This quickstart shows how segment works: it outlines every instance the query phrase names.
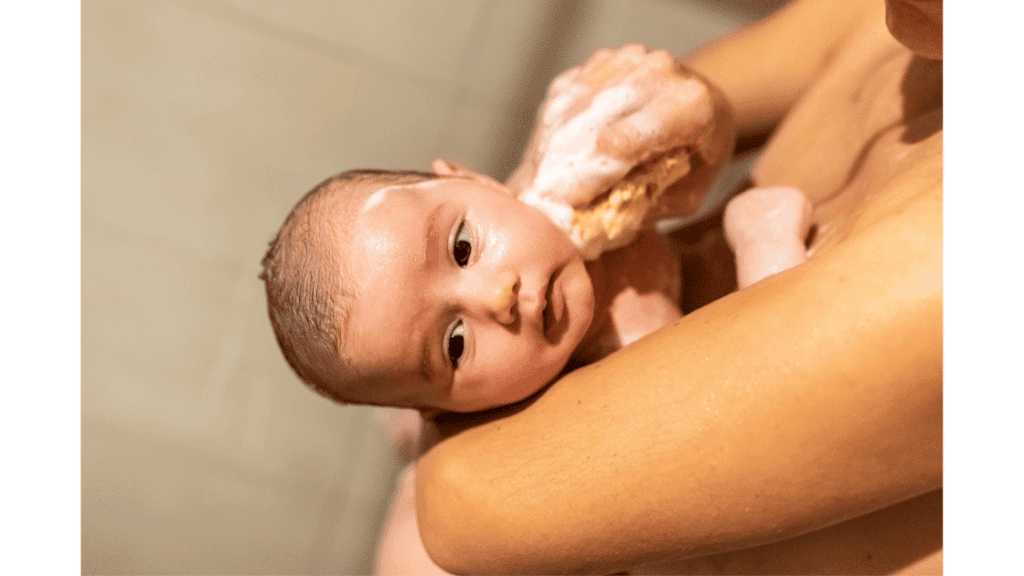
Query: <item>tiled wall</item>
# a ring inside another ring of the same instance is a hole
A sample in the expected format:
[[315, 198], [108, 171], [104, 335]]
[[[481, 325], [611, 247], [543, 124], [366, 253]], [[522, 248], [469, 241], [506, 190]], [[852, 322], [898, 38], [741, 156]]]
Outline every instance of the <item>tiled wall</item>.
[[287, 367], [273, 340], [257, 275], [263, 251], [292, 204], [313, 185], [336, 171], [359, 167], [427, 169], [433, 157], [446, 157], [502, 179], [516, 162], [547, 81], [557, 72], [583, 61], [595, 48], [635, 41], [683, 52], [770, 9], [779, 2], [636, 0], [390, 0], [84, 0], [82, 7], [82, 564], [83, 574], [229, 574], [367, 573], [399, 462], [373, 423], [370, 409], [335, 405], [306, 390]]

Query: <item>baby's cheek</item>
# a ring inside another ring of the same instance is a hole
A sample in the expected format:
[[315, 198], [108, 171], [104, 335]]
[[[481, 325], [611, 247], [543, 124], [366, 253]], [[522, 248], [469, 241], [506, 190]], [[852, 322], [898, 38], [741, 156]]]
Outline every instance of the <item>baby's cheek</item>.
[[562, 366], [568, 358], [559, 359], [548, 357], [541, 353], [528, 356], [521, 356], [509, 353], [506, 363], [492, 375], [491, 381], [492, 385], [481, 391], [485, 398], [493, 406], [505, 405], [517, 402], [531, 396], [557, 377]]

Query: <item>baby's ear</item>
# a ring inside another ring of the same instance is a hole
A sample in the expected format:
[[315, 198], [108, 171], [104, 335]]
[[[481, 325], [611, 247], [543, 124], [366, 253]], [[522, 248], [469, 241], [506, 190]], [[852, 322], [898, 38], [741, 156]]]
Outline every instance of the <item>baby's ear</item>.
[[442, 159], [435, 159], [432, 163], [432, 168], [435, 173], [440, 176], [465, 176], [471, 171], [454, 162]]
[[471, 170], [451, 161], [440, 159], [435, 159], [432, 164], [433, 171], [439, 176], [458, 177], [466, 178], [474, 180], [481, 184], [499, 191], [507, 195], [513, 195], [513, 192], [507, 187], [490, 177]]

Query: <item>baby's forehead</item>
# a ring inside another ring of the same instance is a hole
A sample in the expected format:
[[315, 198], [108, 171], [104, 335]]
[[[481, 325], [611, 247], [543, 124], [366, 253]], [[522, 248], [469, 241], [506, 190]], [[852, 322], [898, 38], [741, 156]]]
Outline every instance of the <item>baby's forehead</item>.
[[464, 184], [464, 178], [454, 177], [441, 177], [418, 182], [380, 182], [364, 185], [351, 198], [346, 215], [335, 220], [344, 229], [344, 243], [350, 247], [372, 242], [382, 234], [387, 237], [402, 237], [416, 244], [421, 238], [426, 241], [438, 232], [439, 222], [442, 214], [462, 212], [486, 201], [483, 193], [475, 194], [459, 193], [459, 186]]
[[381, 176], [370, 178], [363, 178], [353, 181], [337, 182], [324, 194], [317, 198], [307, 207], [303, 225], [311, 230], [314, 234], [329, 237], [336, 242], [341, 239], [341, 244], [347, 244], [350, 237], [364, 215], [375, 207], [385, 202], [392, 193], [405, 185], [392, 179]]

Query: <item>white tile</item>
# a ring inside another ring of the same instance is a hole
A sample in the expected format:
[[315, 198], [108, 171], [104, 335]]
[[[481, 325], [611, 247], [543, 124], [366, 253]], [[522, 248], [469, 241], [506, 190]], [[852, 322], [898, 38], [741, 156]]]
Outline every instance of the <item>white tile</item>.
[[264, 476], [308, 490], [325, 492], [345, 466], [350, 435], [361, 444], [368, 416], [353, 417], [369, 408], [337, 405], [309, 391], [288, 368], [276, 344], [266, 315], [261, 283], [253, 275], [223, 274], [210, 266], [158, 250], [86, 228], [83, 240], [83, 329], [82, 415], [190, 445], [197, 451], [226, 460]]
[[[370, 408], [336, 405], [308, 391], [289, 370], [279, 352], [266, 319], [260, 284], [254, 276], [242, 277], [95, 226], [83, 226], [83, 367], [82, 398], [83, 428], [83, 564], [103, 573], [177, 572], [182, 573], [299, 573], [308, 568], [312, 549], [345, 525], [347, 541], [333, 542], [325, 571], [332, 574], [353, 561], [357, 571], [368, 567], [398, 460], [378, 436]], [[263, 520], [255, 510], [267, 511], [266, 498], [273, 500], [269, 508], [293, 506], [277, 500], [313, 499], [290, 524]], [[160, 462], [172, 462], [176, 472], [169, 475], [149, 455], [169, 448], [188, 457], [160, 456]], [[290, 535], [270, 546], [262, 541], [276, 538], [267, 525], [289, 530]], [[238, 494], [226, 504], [209, 505], [225, 489]], [[230, 471], [231, 480], [220, 478], [208, 468]], [[236, 547], [215, 559], [212, 549]], [[259, 547], [252, 558], [238, 550]], [[277, 496], [253, 495], [271, 489]]]
[[[318, 497], [283, 489], [168, 442], [154, 440], [146, 435], [83, 420], [82, 511], [82, 569], [84, 574], [296, 574], [304, 571], [321, 504]], [[357, 567], [338, 565], [336, 574], [352, 571]]]
[[230, 299], [238, 271], [212, 266], [189, 256], [163, 249], [137, 235], [110, 230], [88, 218], [83, 218], [82, 260], [82, 408], [84, 413], [112, 411], [145, 421], [157, 419], [170, 408], [168, 403], [189, 405], [201, 393], [204, 375], [213, 365], [228, 316], [224, 306]]
[[682, 57], [701, 45], [737, 27], [747, 19], [733, 11], [724, 11], [705, 2], [662, 0], [636, 0], [628, 3], [611, 0], [596, 0], [588, 3], [590, 24], [561, 57], [565, 68], [581, 65], [595, 50], [606, 47], [617, 47], [631, 43], [642, 43], [653, 49], [666, 49], [678, 57]]
[[432, 157], [423, 142], [437, 142], [448, 96], [379, 75], [230, 24], [183, 5], [149, 2], [83, 4], [82, 213], [172, 245], [185, 247], [206, 258], [232, 258], [248, 262], [257, 258], [295, 200], [324, 177], [343, 169], [360, 167], [427, 168]]
[[486, 32], [475, 47], [475, 61], [471, 69], [472, 85], [487, 96], [506, 102], [517, 100], [523, 88], [522, 83], [535, 63], [531, 62], [531, 54], [535, 52], [539, 40], [538, 33], [544, 28], [546, 19], [550, 15], [552, 3], [545, 0], [521, 0], [516, 2], [492, 1], [484, 11]]
[[325, 521], [317, 535], [316, 544], [313, 548], [308, 572], [314, 574], [330, 574], [333, 566], [357, 564], [365, 567], [367, 574], [372, 569], [376, 549], [397, 477], [403, 466], [380, 431], [374, 426], [367, 429], [360, 458], [353, 462], [354, 468], [352, 475], [345, 478], [347, 489], [334, 491], [334, 498], [324, 504]]
[[502, 157], [507, 148], [509, 112], [508, 106], [505, 102], [482, 98], [469, 98], [454, 105], [448, 132], [437, 147], [438, 157], [456, 162], [474, 170], [496, 178], [501, 177], [497, 173], [499, 166], [497, 160]]
[[[338, 57], [375, 66], [387, 73], [410, 77], [432, 76], [440, 85], [452, 83], [469, 84], [460, 73], [458, 56], [462, 54], [474, 32], [481, 12], [487, 9], [490, 0], [432, 0], [428, 3], [417, 0], [347, 0], [342, 2], [331, 0], [308, 0], [287, 3], [268, 0], [225, 0], [221, 2], [237, 12], [220, 11], [226, 17], [246, 21], [241, 15], [250, 15], [268, 23], [279, 33], [298, 32], [315, 38], [325, 50], [335, 49]], [[296, 41], [303, 41], [299, 35], [293, 35]]]

